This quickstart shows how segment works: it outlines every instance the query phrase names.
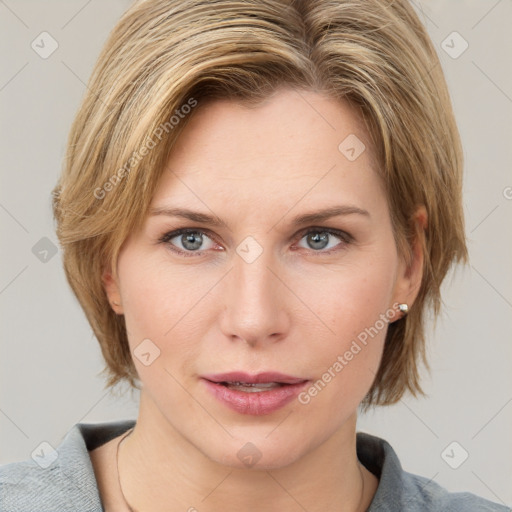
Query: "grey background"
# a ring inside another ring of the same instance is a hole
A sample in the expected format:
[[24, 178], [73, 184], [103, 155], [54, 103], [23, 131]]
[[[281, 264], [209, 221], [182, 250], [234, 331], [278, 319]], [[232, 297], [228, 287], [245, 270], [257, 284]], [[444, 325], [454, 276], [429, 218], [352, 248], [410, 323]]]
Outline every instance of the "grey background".
[[[0, 464], [27, 458], [43, 440], [55, 447], [76, 422], [94, 422], [137, 417], [137, 393], [111, 397], [97, 373], [102, 369], [101, 353], [82, 312], [65, 282], [59, 253], [52, 256], [51, 247], [57, 244], [50, 206], [50, 194], [62, 164], [67, 133], [95, 61], [107, 35], [129, 3], [125, 0], [56, 1], [0, 0], [0, 23], [2, 66], [0, 70], [1, 156], [0, 222], [1, 230], [0, 304], [1, 326], [0, 391]], [[501, 503], [512, 504], [512, 270], [512, 149], [512, 31], [512, 0], [431, 1], [413, 2], [437, 47], [450, 89], [465, 149], [465, 207], [471, 263], [445, 282], [443, 317], [429, 334], [429, 354], [433, 373], [424, 377], [427, 399], [407, 397], [395, 406], [374, 410], [359, 419], [359, 429], [384, 437], [396, 449], [405, 469], [430, 478], [452, 491], [467, 490]], [[59, 45], [54, 53], [44, 60], [30, 46], [43, 30], [49, 32]], [[448, 55], [441, 44], [452, 46], [452, 53], [461, 51], [463, 42], [450, 34], [456, 30], [470, 46], [456, 59]], [[461, 448], [443, 450], [455, 440], [470, 456], [455, 470], [444, 461], [460, 462]]]

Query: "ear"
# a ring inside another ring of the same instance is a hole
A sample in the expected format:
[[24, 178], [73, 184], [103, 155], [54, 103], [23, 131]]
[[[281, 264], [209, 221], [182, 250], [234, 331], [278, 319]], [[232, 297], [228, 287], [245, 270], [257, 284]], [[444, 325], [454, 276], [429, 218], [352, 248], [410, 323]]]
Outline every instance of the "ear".
[[105, 269], [102, 275], [102, 282], [107, 296], [110, 304], [113, 310], [116, 314], [120, 315], [124, 314], [124, 310], [123, 310], [120, 291], [118, 282], [118, 278], [112, 271], [110, 267]]
[[421, 205], [417, 208], [411, 220], [415, 235], [413, 240], [405, 243], [410, 243], [410, 258], [407, 262], [402, 256], [399, 266], [393, 296], [393, 304], [401, 304], [406, 303], [410, 310], [415, 301], [421, 286], [423, 275], [425, 231], [427, 229], [428, 217], [425, 206]]

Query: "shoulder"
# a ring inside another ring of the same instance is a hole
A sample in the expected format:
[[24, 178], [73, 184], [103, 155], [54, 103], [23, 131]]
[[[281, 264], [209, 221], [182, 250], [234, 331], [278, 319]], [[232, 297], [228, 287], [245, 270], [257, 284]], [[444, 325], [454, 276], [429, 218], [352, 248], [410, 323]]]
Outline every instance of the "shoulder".
[[509, 507], [489, 501], [469, 492], [450, 492], [430, 479], [404, 471], [394, 450], [385, 440], [365, 433], [357, 433], [357, 453], [360, 461], [379, 478], [379, 484], [375, 495], [367, 512], [393, 512], [397, 510], [439, 512], [512, 512]]
[[512, 512], [509, 507], [487, 500], [469, 492], [450, 492], [435, 482], [424, 477], [403, 471], [402, 478], [404, 493], [403, 500], [408, 506], [407, 510], [425, 510], [439, 512]]
[[133, 424], [133, 422], [114, 422], [95, 425], [75, 424], [55, 450], [49, 443], [41, 443], [30, 459], [0, 466], [0, 511], [5, 512], [15, 512], [34, 510], [41, 512], [54, 512], [58, 510], [76, 510], [98, 512], [103, 510], [89, 451], [109, 440], [111, 436], [115, 437], [119, 432]]
[[74, 482], [72, 478], [66, 478], [66, 472], [56, 464], [45, 469], [39, 467], [36, 463], [27, 460], [8, 464], [0, 467], [0, 509], [4, 512], [27, 510], [34, 510], [34, 506], [40, 511], [63, 510], [71, 506], [78, 493], [72, 488], [80, 482]]

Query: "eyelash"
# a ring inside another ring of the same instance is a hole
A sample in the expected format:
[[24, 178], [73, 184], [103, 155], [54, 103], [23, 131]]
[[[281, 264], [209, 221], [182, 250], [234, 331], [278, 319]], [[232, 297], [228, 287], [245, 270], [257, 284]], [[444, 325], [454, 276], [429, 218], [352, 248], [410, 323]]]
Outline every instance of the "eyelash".
[[[299, 241], [306, 236], [312, 234], [327, 233], [341, 239], [340, 244], [328, 250], [310, 250], [313, 254], [326, 255], [331, 254], [340, 250], [345, 246], [353, 242], [353, 237], [346, 232], [330, 228], [313, 227], [303, 230], [296, 235], [299, 237]], [[186, 257], [199, 257], [203, 255], [206, 250], [200, 251], [184, 251], [171, 244], [170, 240], [180, 235], [192, 233], [200, 233], [207, 236], [215, 243], [215, 239], [211, 236], [207, 230], [196, 228], [183, 228], [169, 232], [168, 232], [159, 238], [159, 242], [167, 245], [171, 251]]]

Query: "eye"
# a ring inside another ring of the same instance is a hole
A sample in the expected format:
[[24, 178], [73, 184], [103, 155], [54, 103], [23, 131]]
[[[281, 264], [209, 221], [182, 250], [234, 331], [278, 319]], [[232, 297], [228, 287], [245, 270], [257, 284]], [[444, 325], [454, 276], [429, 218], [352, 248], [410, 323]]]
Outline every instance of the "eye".
[[[172, 250], [189, 256], [194, 256], [194, 252], [199, 254], [206, 250], [211, 249], [216, 245], [210, 237], [202, 230], [187, 228], [189, 229], [182, 229], [167, 233], [160, 238], [160, 242], [168, 244]], [[211, 243], [204, 243], [208, 241]]]
[[[332, 229], [314, 228], [302, 234], [301, 240], [305, 239], [306, 247], [300, 246], [307, 249], [312, 249], [316, 252], [328, 253], [333, 252], [332, 249], [337, 250], [350, 243], [352, 239], [351, 236], [344, 232]], [[337, 244], [335, 239], [338, 239]]]
[[[188, 228], [184, 228], [164, 234], [159, 240], [159, 242], [166, 244], [171, 250], [184, 256], [200, 256], [206, 251], [217, 248], [216, 250], [223, 250], [206, 232], [200, 229]], [[352, 241], [352, 237], [348, 233], [334, 229], [318, 228], [310, 228], [309, 230], [302, 232], [300, 240], [305, 239], [306, 246], [298, 246], [322, 254], [328, 254], [342, 249]]]

